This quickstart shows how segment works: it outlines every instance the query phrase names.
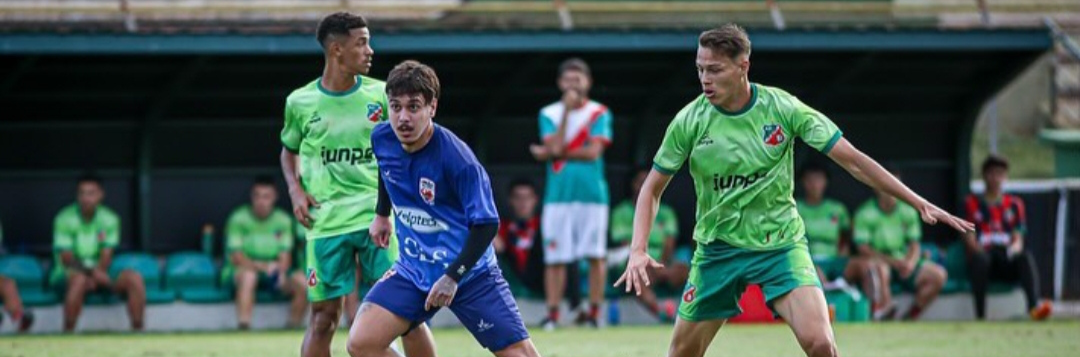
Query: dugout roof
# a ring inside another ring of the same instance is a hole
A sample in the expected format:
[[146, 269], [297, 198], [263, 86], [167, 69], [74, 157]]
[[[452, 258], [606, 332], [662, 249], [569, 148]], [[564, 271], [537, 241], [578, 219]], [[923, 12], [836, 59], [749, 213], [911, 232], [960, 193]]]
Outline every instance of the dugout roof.
[[[242, 190], [252, 173], [277, 173], [278, 134], [285, 95], [321, 74], [321, 55], [312, 36], [295, 34], [130, 35], [111, 33], [12, 33], [0, 35], [0, 153], [0, 196], [33, 199], [56, 196], [40, 204], [44, 214], [31, 213], [36, 207], [0, 206], [6, 232], [47, 238], [54, 205], [72, 200], [67, 183], [78, 172], [91, 166], [118, 180], [112, 200], [133, 218], [125, 222], [126, 237], [141, 237], [132, 245], [156, 251], [178, 248], [147, 237], [163, 237], [162, 242], [182, 242], [195, 234], [176, 232], [199, 223], [210, 213], [224, 216], [244, 195], [226, 195], [224, 189], [187, 190], [182, 182], [195, 180], [211, 186], [218, 176]], [[905, 179], [930, 198], [954, 209], [969, 180], [968, 154], [974, 120], [983, 102], [1052, 45], [1044, 30], [791, 30], [749, 29], [754, 47], [750, 74], [752, 81], [784, 88], [836, 120], [850, 140], [872, 156], [905, 168]], [[613, 201], [625, 197], [625, 175], [632, 167], [648, 163], [671, 116], [699, 93], [693, 62], [697, 31], [682, 30], [598, 31], [438, 31], [374, 33], [375, 77], [383, 78], [395, 62], [411, 58], [431, 64], [438, 71], [444, 88], [437, 121], [453, 129], [470, 144], [492, 172], [498, 192], [514, 176], [526, 174], [542, 177], [542, 168], [530, 160], [526, 144], [537, 140], [536, 111], [559, 97], [553, 82], [559, 61], [577, 55], [592, 64], [595, 81], [592, 97], [610, 106], [615, 116], [615, 141], [607, 156]], [[693, 193], [684, 174], [672, 186], [666, 200], [683, 208], [683, 227], [692, 223]], [[845, 175], [834, 175], [833, 194], [853, 206], [870, 194]], [[227, 200], [221, 213], [165, 202], [169, 199]], [[822, 159], [802, 147], [796, 160]], [[186, 217], [175, 225], [152, 217]]]

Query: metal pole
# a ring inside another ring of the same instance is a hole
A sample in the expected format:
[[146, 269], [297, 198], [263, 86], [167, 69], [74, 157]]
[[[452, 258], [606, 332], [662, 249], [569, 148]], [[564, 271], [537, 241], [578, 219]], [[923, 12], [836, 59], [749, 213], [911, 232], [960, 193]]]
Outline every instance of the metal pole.
[[997, 103], [996, 95], [988, 104], [989, 128], [989, 153], [996, 156], [999, 152], [999, 148], [998, 144], [999, 140], [999, 130]]
[[1067, 191], [1064, 184], [1058, 184], [1059, 199], [1057, 209], [1055, 243], [1054, 264], [1054, 301], [1061, 301], [1063, 288], [1065, 265], [1065, 252], [1066, 248], [1065, 243], [1067, 211], [1068, 206]]

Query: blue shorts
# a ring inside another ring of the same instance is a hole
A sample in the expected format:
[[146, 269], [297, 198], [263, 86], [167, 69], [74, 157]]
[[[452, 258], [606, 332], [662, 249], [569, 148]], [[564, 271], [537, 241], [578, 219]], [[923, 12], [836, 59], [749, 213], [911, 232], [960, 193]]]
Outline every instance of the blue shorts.
[[[449, 307], [462, 324], [466, 327], [483, 347], [493, 352], [502, 350], [529, 337], [508, 284], [504, 279], [500, 269], [491, 266], [487, 272], [480, 272], [481, 276], [476, 276], [463, 285], [459, 286], [456, 294]], [[425, 311], [424, 306], [429, 292], [421, 290], [406, 278], [398, 274], [393, 274], [387, 278], [376, 283], [365, 297], [364, 301], [376, 304], [411, 322], [412, 328], [427, 321], [435, 315], [438, 309]]]

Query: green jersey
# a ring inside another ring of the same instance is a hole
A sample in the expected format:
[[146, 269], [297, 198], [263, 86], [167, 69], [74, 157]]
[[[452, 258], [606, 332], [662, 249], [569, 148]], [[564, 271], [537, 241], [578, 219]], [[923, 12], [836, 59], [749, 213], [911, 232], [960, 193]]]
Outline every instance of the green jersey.
[[918, 242], [921, 238], [921, 219], [917, 210], [905, 203], [897, 201], [896, 205], [892, 212], [888, 213], [882, 211], [876, 199], [871, 199], [863, 204], [857, 209], [854, 219], [854, 228], [853, 239], [856, 244], [867, 244], [876, 251], [902, 260], [905, 256], [910, 242]]
[[72, 204], [60, 210], [54, 220], [54, 237], [53, 248], [56, 253], [71, 251], [76, 259], [85, 267], [91, 268], [97, 265], [101, 250], [107, 248], [116, 248], [120, 242], [120, 220], [117, 214], [103, 205], [99, 205], [95, 210], [94, 216], [88, 221], [83, 219], [78, 204]]
[[841, 233], [851, 228], [851, 220], [847, 208], [840, 202], [830, 199], [825, 199], [817, 205], [811, 205], [802, 200], [797, 200], [797, 207], [799, 215], [804, 223], [806, 235], [810, 243], [810, 252], [815, 259], [824, 259], [837, 257]]
[[226, 225], [226, 244], [228, 253], [240, 251], [248, 258], [257, 261], [272, 261], [277, 259], [279, 254], [283, 252], [290, 252], [294, 245], [292, 229], [293, 219], [282, 210], [275, 208], [267, 218], [258, 219], [249, 205], [243, 205], [232, 212]]
[[[674, 210], [666, 204], [660, 204], [652, 230], [649, 235], [648, 250], [649, 255], [655, 259], [659, 260], [663, 252], [665, 239], [678, 237], [678, 221]], [[612, 210], [610, 218], [610, 228], [612, 241], [619, 243], [629, 243], [632, 238], [635, 209], [634, 203], [629, 200], [624, 200]]]
[[310, 207], [314, 221], [312, 229], [307, 234], [307, 239], [318, 239], [366, 229], [373, 219], [377, 192], [377, 165], [371, 148], [370, 135], [375, 125], [388, 119], [387, 98], [384, 92], [385, 82], [358, 75], [353, 88], [343, 92], [329, 91], [321, 86], [320, 78], [292, 92], [287, 98], [284, 127], [281, 132], [281, 141], [286, 149], [299, 155], [299, 174], [302, 187], [319, 202], [320, 208]]
[[682, 109], [669, 124], [660, 148], [654, 159], [654, 168], [659, 172], [671, 175], [678, 171], [688, 158], [697, 198], [696, 221], [693, 238], [703, 244], [721, 240], [737, 247], [754, 250], [772, 250], [790, 246], [804, 235], [804, 225], [797, 212], [793, 192], [793, 137], [799, 137], [809, 145], [823, 153], [828, 153], [843, 134], [827, 117], [780, 89], [751, 83], [751, 100], [738, 112], [728, 112], [712, 105], [703, 94]]

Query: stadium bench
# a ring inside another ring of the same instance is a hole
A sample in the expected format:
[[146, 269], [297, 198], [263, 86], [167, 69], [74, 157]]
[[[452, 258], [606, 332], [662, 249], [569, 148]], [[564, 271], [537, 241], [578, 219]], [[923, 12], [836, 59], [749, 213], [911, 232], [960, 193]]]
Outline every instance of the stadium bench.
[[[163, 289], [160, 266], [158, 260], [149, 254], [143, 253], [124, 253], [116, 256], [111, 265], [109, 271], [109, 275], [115, 280], [124, 269], [131, 269], [141, 274], [143, 278], [146, 290], [147, 303], [152, 304], [171, 303], [175, 298], [175, 294], [171, 291]], [[116, 297], [113, 293], [106, 296], [112, 297], [111, 301], [116, 301]], [[95, 295], [88, 296], [88, 303], [97, 296]]]
[[207, 303], [220, 302], [229, 300], [230, 294], [217, 286], [218, 275], [217, 270], [209, 257], [202, 253], [190, 252], [179, 252], [171, 255], [167, 258], [165, 272], [165, 282], [167, 289], [174, 291], [181, 300], [196, 303]]
[[44, 270], [38, 261], [34, 257], [26, 255], [7, 255], [0, 258], [0, 274], [14, 280], [19, 290], [19, 294], [26, 306], [39, 306], [52, 305], [58, 303], [59, 299], [55, 293], [45, 289], [46, 274]]

